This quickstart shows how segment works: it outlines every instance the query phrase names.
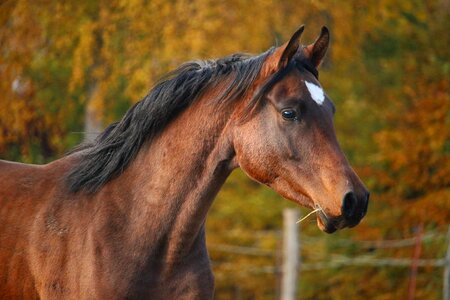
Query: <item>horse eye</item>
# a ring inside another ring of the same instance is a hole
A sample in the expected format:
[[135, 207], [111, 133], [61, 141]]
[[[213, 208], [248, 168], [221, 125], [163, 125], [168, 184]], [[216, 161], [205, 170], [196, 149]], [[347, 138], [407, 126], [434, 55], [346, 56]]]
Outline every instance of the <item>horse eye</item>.
[[292, 120], [297, 120], [297, 114], [295, 110], [291, 109], [286, 109], [281, 112], [282, 116], [285, 120], [294, 121]]

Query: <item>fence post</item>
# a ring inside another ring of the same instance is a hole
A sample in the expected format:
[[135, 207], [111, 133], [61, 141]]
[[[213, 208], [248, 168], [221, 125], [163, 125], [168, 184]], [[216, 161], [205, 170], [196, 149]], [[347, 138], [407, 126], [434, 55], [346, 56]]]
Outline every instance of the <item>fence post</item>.
[[299, 226], [295, 223], [299, 218], [299, 213], [297, 209], [285, 209], [283, 212], [283, 254], [282, 281], [281, 300], [292, 300], [296, 299], [296, 291], [298, 279], [299, 255], [298, 250], [299, 250], [298, 231]]
[[416, 241], [415, 245], [414, 252], [412, 259], [411, 267], [409, 284], [408, 291], [408, 300], [413, 300], [415, 297], [416, 284], [418, 269], [418, 262], [420, 258], [422, 246], [423, 224], [421, 222], [417, 228], [416, 237]]
[[444, 270], [443, 281], [443, 299], [446, 300], [450, 300], [450, 226], [448, 227], [447, 236], [447, 250], [445, 260]]

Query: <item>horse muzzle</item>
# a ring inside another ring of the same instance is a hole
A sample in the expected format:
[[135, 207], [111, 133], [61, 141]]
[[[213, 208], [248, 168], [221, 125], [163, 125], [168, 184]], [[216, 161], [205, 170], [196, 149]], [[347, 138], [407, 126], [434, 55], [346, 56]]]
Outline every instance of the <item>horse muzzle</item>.
[[359, 197], [353, 192], [347, 192], [344, 196], [342, 202], [341, 211], [341, 215], [337, 217], [330, 217], [321, 209], [317, 214], [317, 219], [318, 227], [323, 231], [327, 233], [332, 233], [339, 229], [347, 227], [351, 228], [359, 224], [362, 219], [367, 213], [369, 198], [370, 195], [368, 191], [364, 191]]

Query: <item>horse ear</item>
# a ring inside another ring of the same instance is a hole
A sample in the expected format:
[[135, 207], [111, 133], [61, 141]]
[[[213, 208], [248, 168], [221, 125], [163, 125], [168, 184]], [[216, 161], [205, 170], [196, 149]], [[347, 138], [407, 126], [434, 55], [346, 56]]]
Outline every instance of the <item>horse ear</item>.
[[278, 65], [278, 69], [282, 68], [286, 66], [297, 51], [300, 45], [300, 39], [302, 34], [304, 30], [304, 25], [302, 25], [292, 36], [291, 38], [285, 47], [279, 60]]
[[266, 68], [269, 73], [276, 71], [286, 66], [299, 49], [300, 43], [300, 38], [304, 30], [304, 25], [302, 25], [292, 36], [288, 42], [277, 48], [274, 52], [270, 57], [266, 65]]
[[314, 65], [317, 69], [319, 67], [327, 51], [329, 43], [330, 37], [329, 31], [327, 27], [323, 26], [320, 35], [313, 44], [307, 45], [309, 46], [304, 47], [303, 51], [305, 55]]

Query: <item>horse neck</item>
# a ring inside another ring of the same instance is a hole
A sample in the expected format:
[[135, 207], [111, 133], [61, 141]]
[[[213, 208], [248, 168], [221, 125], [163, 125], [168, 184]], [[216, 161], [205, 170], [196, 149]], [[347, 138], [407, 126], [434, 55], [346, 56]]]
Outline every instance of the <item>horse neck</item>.
[[159, 258], [164, 257], [166, 262], [180, 260], [199, 247], [204, 246], [204, 224], [208, 210], [215, 196], [233, 168], [234, 153], [229, 135], [228, 125], [233, 109], [230, 107], [218, 110], [208, 103], [208, 99], [195, 102], [169, 124], [167, 128], [139, 153], [137, 158], [126, 172], [116, 180], [114, 185], [124, 187], [132, 200], [119, 200], [131, 203], [128, 230], [129, 245], [136, 249], [136, 243], [142, 246], [143, 251]]

